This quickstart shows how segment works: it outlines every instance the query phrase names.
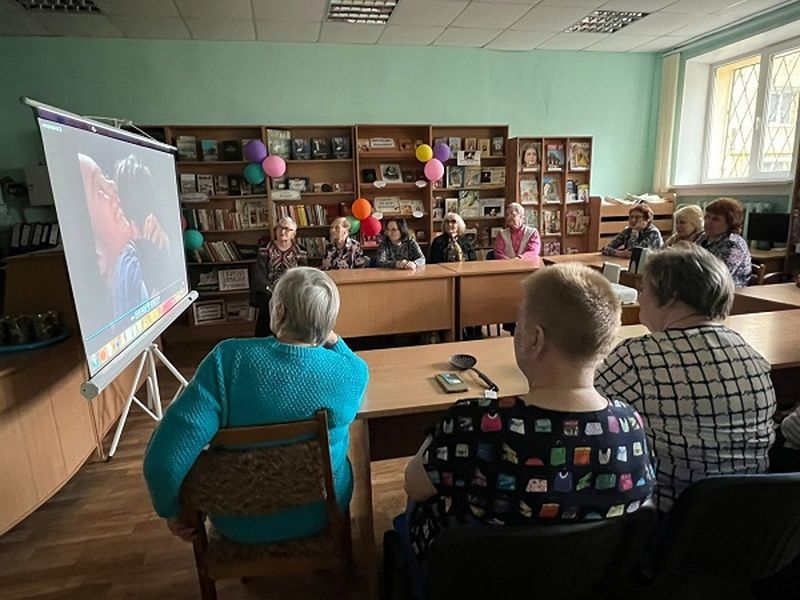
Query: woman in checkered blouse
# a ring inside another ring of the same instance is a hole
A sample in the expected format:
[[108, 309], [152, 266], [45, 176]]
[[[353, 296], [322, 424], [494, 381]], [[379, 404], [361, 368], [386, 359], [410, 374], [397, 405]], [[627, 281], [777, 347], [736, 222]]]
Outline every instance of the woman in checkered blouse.
[[651, 255], [646, 267], [640, 301], [642, 321], [653, 333], [624, 341], [616, 347], [601, 365], [596, 376], [596, 388], [606, 395], [624, 399], [644, 417], [649, 438], [658, 462], [656, 498], [660, 511], [670, 510], [676, 498], [690, 483], [713, 475], [763, 473], [768, 469], [768, 451], [774, 440], [772, 417], [775, 410], [775, 395], [770, 376], [770, 364], [738, 334], [723, 325], [732, 305], [734, 288], [730, 273], [723, 262], [696, 244], [682, 242]]

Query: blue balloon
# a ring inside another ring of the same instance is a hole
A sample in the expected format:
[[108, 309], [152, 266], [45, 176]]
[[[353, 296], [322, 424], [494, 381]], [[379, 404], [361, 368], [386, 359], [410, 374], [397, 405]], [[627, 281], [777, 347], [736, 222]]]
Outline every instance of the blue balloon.
[[204, 239], [203, 235], [200, 231], [193, 229], [189, 229], [184, 232], [183, 236], [185, 248], [186, 250], [190, 251], [199, 249], [203, 245]]
[[260, 163], [251, 163], [246, 166], [244, 170], [244, 179], [254, 186], [262, 183], [265, 181], [266, 175]]

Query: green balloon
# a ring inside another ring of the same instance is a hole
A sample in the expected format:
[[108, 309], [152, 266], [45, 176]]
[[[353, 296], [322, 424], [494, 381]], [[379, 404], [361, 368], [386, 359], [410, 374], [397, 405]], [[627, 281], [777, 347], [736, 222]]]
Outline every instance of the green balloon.
[[204, 240], [203, 234], [199, 231], [194, 229], [189, 229], [184, 232], [183, 238], [184, 240], [185, 249], [189, 251], [195, 250], [199, 249], [202, 245]]
[[257, 185], [264, 182], [266, 175], [261, 165], [257, 163], [252, 163], [245, 166], [243, 175], [246, 181], [253, 185]]
[[352, 216], [347, 216], [346, 218], [350, 225], [349, 234], [352, 235], [356, 234], [360, 229], [360, 225], [361, 225], [359, 220]]

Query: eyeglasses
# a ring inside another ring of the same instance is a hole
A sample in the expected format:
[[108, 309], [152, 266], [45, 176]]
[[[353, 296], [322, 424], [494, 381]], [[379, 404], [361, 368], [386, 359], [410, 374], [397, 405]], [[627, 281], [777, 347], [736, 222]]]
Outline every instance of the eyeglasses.
[[278, 226], [277, 229], [280, 231], [292, 232], [296, 231], [296, 229], [289, 227], [282, 226]]
[[454, 219], [447, 219], [443, 222], [448, 223], [456, 223], [458, 222]]

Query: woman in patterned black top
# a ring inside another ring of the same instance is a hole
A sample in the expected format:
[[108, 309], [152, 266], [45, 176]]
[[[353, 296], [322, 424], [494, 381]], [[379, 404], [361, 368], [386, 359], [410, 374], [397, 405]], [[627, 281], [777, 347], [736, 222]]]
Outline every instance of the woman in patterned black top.
[[265, 337], [272, 334], [270, 327], [269, 303], [274, 287], [278, 280], [289, 268], [307, 265], [307, 253], [295, 243], [297, 225], [291, 217], [282, 217], [275, 228], [273, 238], [268, 244], [259, 248], [256, 259], [256, 263], [251, 267], [250, 286], [250, 305], [258, 309], [255, 333], [255, 337]]
[[603, 255], [631, 257], [631, 248], [640, 248], [659, 249], [664, 245], [661, 234], [653, 223], [654, 214], [651, 208], [646, 204], [639, 204], [630, 209], [628, 226], [621, 232], [606, 246], [602, 250]]
[[637, 510], [650, 495], [655, 482], [643, 426], [637, 413], [623, 402], [609, 400], [593, 388], [593, 371], [610, 347], [620, 322], [620, 305], [609, 283], [599, 273], [579, 264], [564, 264], [540, 270], [524, 280], [524, 298], [519, 311], [514, 342], [516, 363], [529, 382], [529, 392], [522, 397], [459, 400], [446, 414], [406, 468], [406, 490], [410, 499], [420, 503], [409, 514], [409, 539], [413, 553], [422, 557], [442, 528], [466, 524], [493, 525], [534, 525], [544, 522], [577, 522], [617, 517]]
[[349, 237], [350, 225], [349, 221], [343, 217], [338, 217], [331, 222], [330, 229], [330, 242], [326, 248], [326, 252], [321, 264], [321, 270], [362, 268], [368, 266], [368, 260], [364, 255], [360, 245], [357, 241]]
[[598, 370], [595, 384], [603, 393], [624, 399], [636, 408], [644, 417], [652, 448], [658, 457], [658, 487], [656, 493], [658, 508], [663, 512], [669, 511], [680, 493], [693, 482], [715, 475], [767, 473], [768, 451], [774, 440], [772, 417], [775, 410], [775, 396], [768, 362], [739, 335], [722, 324], [733, 304], [734, 288], [729, 272], [721, 261], [696, 244], [681, 242], [675, 246], [652, 254], [646, 265], [640, 298], [640, 318], [652, 334], [626, 340], [614, 349]]
[[450, 212], [445, 215], [442, 224], [442, 235], [435, 238], [431, 244], [429, 263], [473, 261], [477, 259], [475, 252], [470, 242], [464, 236], [466, 226], [461, 216], [456, 213]]
[[407, 225], [405, 219], [389, 219], [384, 226], [385, 238], [379, 246], [377, 256], [377, 267], [414, 270], [425, 265], [425, 258], [416, 240], [409, 236]]
[[718, 198], [705, 206], [704, 233], [698, 238], [697, 243], [723, 261], [732, 275], [735, 287], [744, 287], [748, 285], [752, 270], [751, 257], [747, 243], [741, 235], [744, 218], [744, 210], [740, 202], [732, 198]]

